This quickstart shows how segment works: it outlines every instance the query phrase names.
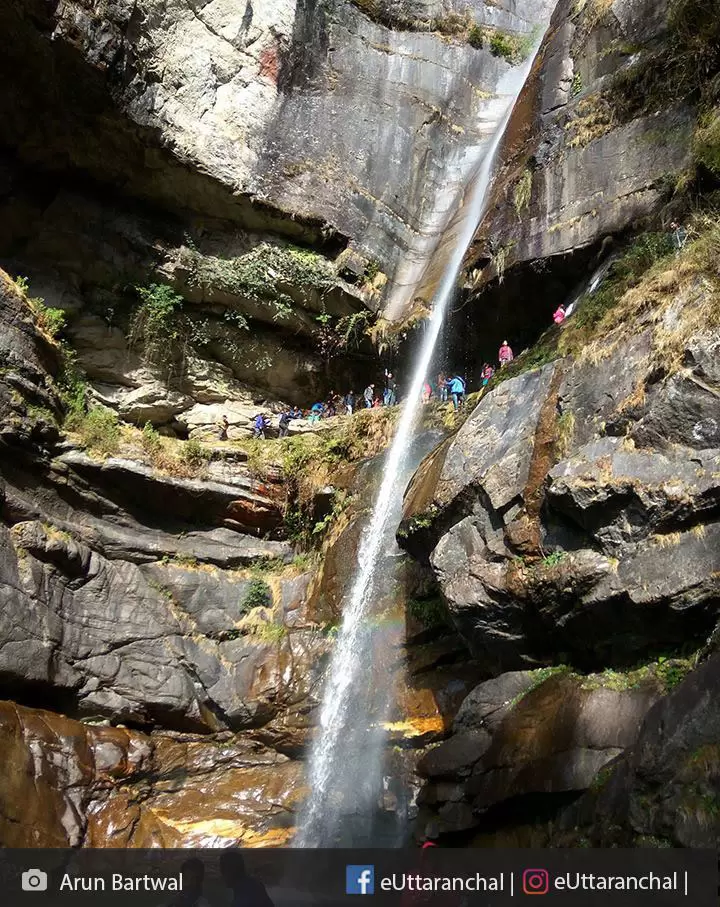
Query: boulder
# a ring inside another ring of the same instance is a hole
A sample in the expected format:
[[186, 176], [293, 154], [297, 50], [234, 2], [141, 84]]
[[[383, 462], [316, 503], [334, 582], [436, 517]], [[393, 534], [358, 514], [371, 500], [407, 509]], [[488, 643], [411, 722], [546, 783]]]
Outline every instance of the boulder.
[[713, 655], [649, 711], [641, 725], [636, 742], [603, 773], [597, 785], [561, 816], [553, 842], [562, 846], [574, 846], [578, 840], [588, 841], [594, 846], [678, 846], [715, 849], [720, 838], [720, 821], [718, 814], [720, 787], [718, 683], [720, 676], [720, 656]]
[[587, 790], [600, 770], [636, 741], [640, 722], [660, 696], [663, 688], [651, 675], [639, 684], [629, 683], [625, 689], [611, 689], [603, 678], [583, 678], [566, 672], [551, 676], [542, 671], [509, 673], [480, 684], [462, 703], [450, 739], [429, 750], [418, 763], [417, 772], [427, 780], [419, 796], [424, 820], [436, 819], [440, 833], [465, 831], [482, 825], [484, 814], [530, 797], [545, 796], [549, 804], [562, 804], [564, 795]]

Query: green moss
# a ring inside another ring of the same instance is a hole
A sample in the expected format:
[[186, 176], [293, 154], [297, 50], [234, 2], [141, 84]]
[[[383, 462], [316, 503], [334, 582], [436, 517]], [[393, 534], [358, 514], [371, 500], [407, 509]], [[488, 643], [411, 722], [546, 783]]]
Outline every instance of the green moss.
[[337, 275], [327, 259], [315, 253], [292, 246], [283, 247], [262, 243], [241, 256], [230, 258], [203, 255], [193, 248], [183, 250], [182, 263], [190, 272], [189, 282], [206, 290], [210, 296], [217, 291], [234, 294], [268, 306], [273, 310], [275, 319], [286, 318], [293, 310], [294, 300], [288, 291], [291, 287], [295, 292], [324, 294], [336, 283]]
[[485, 42], [485, 32], [483, 28], [476, 23], [469, 28], [467, 35], [467, 41], [474, 49], [482, 49]]
[[29, 279], [19, 275], [14, 282], [19, 292], [24, 298], [34, 317], [35, 322], [39, 329], [50, 339], [55, 340], [66, 326], [66, 315], [62, 309], [46, 306], [43, 298], [29, 296]]
[[620, 671], [609, 669], [597, 674], [588, 675], [581, 680], [583, 689], [597, 689], [601, 688], [622, 691], [636, 689], [654, 681], [667, 693], [671, 691], [685, 678], [695, 665], [696, 657], [693, 655], [688, 657], [676, 658], [659, 657], [656, 661], [641, 665], [628, 671]]
[[694, 138], [693, 149], [695, 161], [714, 174], [720, 177], [720, 108], [715, 108], [700, 119]]
[[495, 56], [504, 58], [509, 62], [515, 62], [519, 51], [519, 41], [515, 36], [497, 30], [490, 38], [489, 45], [490, 52]]
[[251, 627], [250, 635], [259, 641], [266, 643], [278, 643], [282, 641], [287, 634], [287, 629], [283, 624], [276, 622], [258, 622]]
[[79, 435], [83, 443], [92, 451], [102, 456], [112, 456], [120, 450], [120, 428], [117, 415], [113, 412], [104, 408], [97, 407], [90, 409], [87, 413], [75, 412], [70, 414], [65, 423], [66, 427]]
[[398, 531], [398, 535], [402, 538], [406, 538], [418, 532], [431, 527], [434, 523], [439, 511], [439, 507], [435, 504], [431, 504], [426, 510], [412, 517], [402, 529]]
[[440, 597], [436, 597], [421, 599], [410, 599], [407, 604], [407, 613], [417, 621], [425, 626], [430, 628], [442, 625], [448, 623], [448, 612], [445, 604]]
[[598, 792], [606, 785], [613, 773], [613, 768], [610, 766], [605, 766], [599, 770], [593, 779], [589, 787], [589, 790], [594, 793]]
[[248, 613], [258, 607], [268, 607], [272, 605], [273, 600], [271, 587], [263, 580], [257, 577], [251, 580], [241, 600], [240, 605], [241, 613]]

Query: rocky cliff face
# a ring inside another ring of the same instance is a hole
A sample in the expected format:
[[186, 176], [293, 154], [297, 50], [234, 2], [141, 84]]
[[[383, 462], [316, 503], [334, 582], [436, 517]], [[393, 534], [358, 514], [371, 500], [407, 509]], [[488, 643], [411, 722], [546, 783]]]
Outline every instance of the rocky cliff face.
[[[259, 402], [308, 404], [337, 384], [361, 386], [376, 359], [362, 332], [391, 296], [412, 304], [412, 287], [458, 201], [470, 167], [497, 123], [495, 93], [515, 61], [489, 49], [490, 34], [526, 36], [549, 15], [550, 0], [501, 4], [301, 2], [253, 3], [128, 3], [8, 3], [0, 13], [0, 22], [13, 50], [3, 60], [0, 111], [4, 124], [0, 202], [3, 208], [3, 266], [31, 278], [33, 292], [70, 314], [73, 342], [99, 401], [132, 422], [162, 426], [183, 436], [218, 421], [217, 406], [233, 412], [243, 428]], [[139, 302], [135, 288], [170, 283], [185, 301], [193, 339], [171, 375], [143, 356], [128, 315]], [[328, 347], [340, 343], [344, 357], [332, 356]]]
[[[559, 303], [568, 301], [608, 257], [621, 249], [625, 237], [637, 230], [664, 228], [683, 210], [676, 193], [693, 184], [698, 156], [697, 131], [715, 102], [712, 78], [717, 66], [714, 18], [702, 0], [612, 2], [564, 0], [556, 5], [547, 35], [508, 127], [487, 215], [465, 260], [465, 303], [452, 328], [458, 336], [456, 357], [489, 361], [505, 337], [513, 337], [516, 350], [531, 345]], [[434, 283], [431, 278], [420, 294], [430, 299]]]
[[[467, 178], [497, 120], [497, 95], [556, 4], [537, 0], [354, 0], [190, 3], [9, 0], [3, 7], [0, 263], [31, 282], [0, 274], [0, 756], [0, 843], [9, 846], [169, 846], [288, 843], [304, 792], [303, 761], [378, 460], [394, 427], [394, 410], [294, 427], [291, 442], [248, 441], [254, 414], [367, 381], [381, 360], [366, 335], [376, 316], [418, 316], [446, 254], [443, 244], [423, 287], [415, 284], [452, 218]], [[395, 643], [383, 673], [397, 700], [387, 722], [389, 783], [380, 809], [464, 844], [717, 844], [717, 644], [720, 499], [718, 241], [714, 167], [698, 164], [698, 129], [710, 129], [714, 62], [709, 58], [695, 0], [561, 0], [509, 130], [490, 212], [469, 255], [461, 317], [482, 311], [483, 337], [451, 321], [448, 356], [467, 348], [470, 373], [506, 332], [518, 351], [546, 326], [549, 302], [610, 253], [618, 254], [597, 294], [585, 292], [571, 321], [550, 331], [459, 418], [427, 406], [424, 424], [436, 446], [410, 484], [399, 538], [408, 554], [387, 561], [388, 595], [377, 609]], [[663, 224], [687, 214], [692, 244], [675, 257]], [[691, 32], [702, 85], [680, 72]], [[217, 421], [229, 418], [229, 441], [217, 441]], [[688, 185], [698, 216], [686, 213]]]
[[[718, 482], [717, 267], [713, 252], [707, 260], [698, 250], [664, 255], [622, 299], [619, 311], [603, 316], [593, 342], [533, 370], [532, 351], [517, 364], [518, 375], [500, 381], [482, 399], [457, 433], [425, 460], [408, 490], [400, 543], [432, 568], [452, 618], [488, 677], [463, 703], [449, 741], [429, 753], [418, 768], [428, 780], [420, 801], [444, 832], [506, 833], [510, 842], [575, 844], [585, 840], [631, 844], [662, 841], [694, 846], [715, 841], [715, 823], [703, 823], [703, 811], [717, 795], [714, 762], [695, 762], [694, 753], [705, 753], [716, 718], [710, 704], [718, 675], [713, 657], [674, 690], [689, 671], [716, 649], [718, 610]], [[570, 346], [583, 333], [592, 294], [579, 303], [577, 321], [549, 331], [542, 343]], [[590, 787], [593, 791], [565, 813], [566, 799]]]

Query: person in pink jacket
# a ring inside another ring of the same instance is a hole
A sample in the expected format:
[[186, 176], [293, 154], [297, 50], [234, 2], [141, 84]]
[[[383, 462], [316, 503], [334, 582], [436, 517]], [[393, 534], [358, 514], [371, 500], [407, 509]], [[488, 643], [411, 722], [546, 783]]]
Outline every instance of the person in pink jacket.
[[506, 339], [501, 346], [498, 355], [500, 366], [502, 368], [509, 364], [515, 358], [512, 350], [508, 344]]

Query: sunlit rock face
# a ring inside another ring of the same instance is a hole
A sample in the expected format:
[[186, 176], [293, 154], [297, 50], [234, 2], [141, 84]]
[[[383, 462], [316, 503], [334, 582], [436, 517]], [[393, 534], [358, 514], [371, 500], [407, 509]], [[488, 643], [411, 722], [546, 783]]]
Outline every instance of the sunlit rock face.
[[557, 256], [597, 243], [621, 231], [656, 210], [668, 192], [667, 182], [689, 164], [693, 110], [679, 101], [682, 91], [666, 91], [650, 97], [648, 87], [631, 81], [645, 63], [671, 46], [670, 2], [639, 0], [577, 4], [569, 0], [560, 0], [536, 67], [511, 120], [501, 162], [502, 172], [488, 217], [481, 227], [468, 260], [473, 282], [478, 287], [498, 276], [497, 255], [503, 249], [505, 270], [533, 260]]
[[[505, 3], [365, 3], [286, 0], [263, 4], [222, 0], [191, 8], [182, 2], [124, 1], [102, 8], [77, 2], [64, 3], [51, 12], [36, 0], [29, 4], [8, 3], [1, 24], [24, 60], [23, 101], [14, 90], [1, 102], [7, 138], [22, 164], [57, 178], [66, 164], [127, 196], [150, 199], [168, 210], [230, 221], [242, 230], [274, 232], [322, 246], [321, 228], [377, 262], [391, 279], [384, 295], [409, 295], [411, 275], [433, 246], [458, 200], [470, 167], [498, 122], [494, 99], [500, 80], [513, 67], [503, 58], [468, 44], [469, 28], [489, 26], [526, 36], [550, 14], [551, 0], [515, 0]], [[50, 71], [57, 90], [51, 105], [47, 92]], [[6, 76], [13, 85], [13, 61], [8, 57]], [[82, 126], [87, 115], [94, 117], [92, 130]], [[393, 276], [404, 259], [407, 273]], [[83, 83], [81, 95], [72, 86]]]
[[650, 331], [609, 347], [599, 362], [561, 360], [504, 382], [484, 398], [454, 438], [425, 461], [409, 489], [400, 542], [431, 564], [457, 625], [490, 673], [547, 663], [558, 652], [587, 669], [626, 665], [685, 640], [700, 644], [715, 624], [718, 587], [717, 507], [720, 500], [717, 439], [712, 429], [719, 417], [714, 368], [704, 369], [718, 343], [715, 332], [691, 340], [684, 354], [691, 370], [658, 383], [652, 377], [652, 335]]

